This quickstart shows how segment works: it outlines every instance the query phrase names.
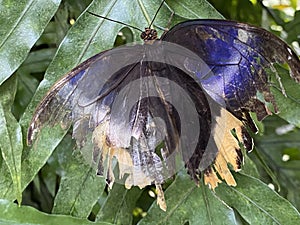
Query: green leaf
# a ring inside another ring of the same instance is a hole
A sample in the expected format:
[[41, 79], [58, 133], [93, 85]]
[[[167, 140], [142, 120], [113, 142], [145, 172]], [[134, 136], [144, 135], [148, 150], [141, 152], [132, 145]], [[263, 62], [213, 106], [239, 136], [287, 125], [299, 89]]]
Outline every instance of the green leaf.
[[5, 200], [0, 199], [0, 224], [7, 225], [16, 225], [14, 224], [23, 225], [29, 225], [27, 224], [36, 225], [46, 225], [61, 224], [84, 225], [112, 225], [111, 223], [103, 222], [96, 222], [98, 223], [91, 222], [85, 219], [81, 219], [69, 216], [61, 215], [52, 215], [40, 212], [32, 207], [27, 206], [23, 206], [19, 207], [15, 204]]
[[214, 8], [212, 6], [208, 1], [190, 1], [172, 0], [168, 0], [170, 1], [166, 1], [170, 7], [175, 13], [175, 14], [185, 18], [188, 19], [207, 19], [205, 18], [214, 19], [224, 19], [224, 17]]
[[46, 26], [58, 8], [60, 0], [39, 0], [35, 1], [29, 0], [15, 1], [5, 0], [1, 1], [0, 12], [1, 10], [0, 22], [0, 72], [0, 85], [7, 79], [8, 79], [27, 57], [27, 55], [31, 48], [38, 39]]
[[96, 204], [97, 200], [102, 194], [106, 185], [105, 180], [103, 177], [96, 176], [95, 169], [92, 167], [82, 165], [82, 161], [76, 160], [70, 162], [70, 166], [66, 172], [66, 175], [62, 178], [59, 190], [56, 196], [54, 204], [53, 213], [72, 215], [77, 217], [86, 218], [88, 217], [94, 205]]
[[291, 21], [285, 24], [284, 28], [287, 33], [288, 37], [287, 36], [287, 41], [288, 43], [292, 43], [294, 41], [298, 41], [298, 43], [300, 43], [299, 32], [298, 28], [300, 24], [300, 12], [299, 10], [295, 12], [294, 19]]
[[16, 199], [16, 197], [14, 191], [12, 187], [13, 186], [11, 174], [10, 175], [9, 169], [7, 165], [4, 161], [1, 153], [0, 158], [0, 190], [1, 190], [0, 194], [1, 198], [6, 198], [12, 200]]
[[56, 49], [54, 48], [44, 48], [46, 49], [42, 49], [30, 52], [27, 58], [21, 66], [18, 71], [20, 75], [25, 73], [28, 74], [40, 73], [44, 72], [47, 68], [50, 62], [49, 60], [52, 59], [55, 53]]
[[44, 49], [38, 50], [30, 52], [27, 58], [23, 63], [18, 69], [16, 73], [18, 77], [18, 87], [13, 108], [13, 113], [18, 120], [25, 110], [25, 109], [31, 100], [39, 83], [37, 79], [32, 75], [38, 75], [42, 76], [42, 75], [48, 66], [55, 53], [56, 49], [54, 48], [46, 48]]
[[271, 92], [274, 94], [277, 106], [278, 106], [279, 112], [278, 116], [279, 116], [290, 123], [295, 125], [300, 128], [300, 93], [299, 88], [300, 90], [300, 84], [295, 82], [289, 75], [289, 72], [285, 69], [281, 67], [277, 66], [277, 67], [281, 80], [280, 80], [283, 86], [287, 96], [284, 96], [281, 90], [279, 89], [279, 85], [277, 80], [275, 80], [275, 76], [272, 77], [272, 81], [274, 84], [277, 83], [277, 86], [275, 86], [271, 87]]
[[237, 183], [237, 187], [231, 187], [223, 183], [215, 189], [216, 194], [202, 184], [198, 189], [186, 174], [177, 176], [175, 181], [165, 192], [167, 204], [167, 212], [163, 212], [155, 203], [148, 212], [147, 216], [140, 221], [139, 225], [147, 224], [184, 224], [188, 221], [190, 225], [199, 224], [237, 224], [237, 219], [233, 211], [236, 210], [243, 220], [250, 224], [282, 224], [287, 225], [300, 223], [300, 214], [288, 201], [280, 196], [266, 185], [257, 179], [250, 176], [237, 173], [235, 176]]
[[55, 198], [52, 213], [57, 214], [61, 214], [70, 215], [83, 218], [87, 218], [98, 199], [102, 194], [104, 190], [106, 183], [104, 178], [96, 175], [96, 169], [90, 165], [87, 164], [87, 162], [79, 152], [74, 152], [70, 155], [72, 148], [65, 148], [71, 141], [71, 137], [68, 135], [62, 142], [58, 147], [55, 152], [59, 157], [60, 162], [63, 159], [68, 159], [63, 163], [64, 169], [63, 175], [60, 184], [58, 192]]
[[261, 25], [262, 19], [262, 7], [257, 2], [245, 0], [238, 1], [234, 0], [221, 1], [217, 0], [210, 0], [209, 2], [226, 18], [232, 20], [234, 20], [242, 22], [247, 22], [254, 25]]
[[54, 20], [55, 22], [54, 27], [53, 25], [56, 35], [56, 43], [59, 45], [65, 36], [69, 28], [71, 27], [70, 20], [77, 20], [83, 10], [87, 8], [87, 6], [93, 1], [91, 0], [64, 0], [60, 5], [59, 9], [55, 15]]
[[[17, 199], [20, 204], [22, 199], [21, 188], [21, 159], [23, 144], [21, 128], [15, 118], [12, 114], [10, 109], [15, 95], [17, 83], [15, 77], [13, 77], [0, 86], [0, 125], [0, 148], [2, 155], [2, 157], [10, 174], [13, 185], [11, 199]], [[11, 189], [10, 184], [5, 182], [10, 179], [5, 178], [3, 183], [1, 181], [1, 195], [5, 194], [7, 190]], [[6, 173], [2, 174], [5, 175]]]
[[106, 200], [99, 212], [97, 216], [97, 221], [103, 221], [110, 222], [114, 224], [132, 224], [133, 218], [133, 211], [136, 205], [136, 203], [140, 196], [142, 192], [138, 187], [133, 187], [129, 190], [124, 187], [124, 185], [119, 184], [115, 183]]
[[[256, 147], [261, 156], [266, 163], [268, 167], [272, 170], [280, 184], [280, 194], [285, 197], [295, 205], [299, 211], [300, 207], [300, 197], [298, 193], [300, 193], [300, 188], [299, 184], [300, 178], [300, 129], [292, 126], [285, 121], [281, 119], [280, 120], [277, 116], [273, 116], [268, 118], [264, 121], [265, 125], [265, 132], [263, 136], [255, 138], [256, 142]], [[264, 176], [264, 180], [267, 182], [275, 182], [268, 177]], [[289, 158], [283, 159], [284, 156]], [[259, 171], [263, 172], [262, 170]]]
[[[39, 141], [38, 149], [34, 144], [32, 149], [24, 148], [23, 152], [22, 161], [22, 189], [24, 189], [33, 179], [38, 172], [47, 161], [51, 155], [55, 148], [60, 142], [62, 137], [66, 134], [67, 131], [62, 131], [61, 128], [56, 126], [57, 127], [46, 128], [41, 132], [39, 138], [44, 141]], [[51, 135], [51, 139], [47, 138]]]
[[231, 207], [238, 211], [245, 221], [250, 224], [265, 224], [263, 225], [273, 224], [292, 225], [300, 223], [300, 215], [298, 211], [285, 199], [280, 196], [266, 185], [259, 180], [250, 176], [236, 173], [235, 176], [238, 185], [236, 187], [232, 187], [222, 184], [216, 190], [217, 195]]
[[256, 178], [259, 178], [259, 173], [255, 164], [249, 157], [246, 152], [242, 153], [244, 154], [244, 166], [243, 164], [242, 169], [243, 173], [245, 173], [252, 176]]
[[220, 224], [237, 224], [234, 211], [230, 208], [206, 186], [202, 185], [198, 188], [186, 173], [184, 170], [181, 174], [178, 174], [175, 180], [165, 192], [167, 207], [167, 212], [162, 211], [155, 202], [147, 213], [147, 216], [142, 219], [138, 224], [141, 225], [173, 224], [186, 224], [187, 222], [191, 225]]
[[19, 69], [16, 73], [18, 77], [18, 91], [17, 91], [12, 111], [17, 120], [19, 120], [25, 109], [31, 100], [32, 97], [38, 85], [38, 81], [30, 75], [26, 73], [19, 74], [21, 73], [18, 72], [22, 72]]

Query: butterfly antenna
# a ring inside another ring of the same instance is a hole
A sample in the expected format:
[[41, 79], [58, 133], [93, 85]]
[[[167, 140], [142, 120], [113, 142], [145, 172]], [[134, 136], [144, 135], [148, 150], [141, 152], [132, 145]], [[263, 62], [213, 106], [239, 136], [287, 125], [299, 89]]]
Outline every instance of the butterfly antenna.
[[137, 30], [141, 32], [142, 32], [144, 31], [136, 27], [126, 23], [123, 23], [123, 22], [112, 19], [102, 16], [99, 15], [91, 12], [89, 11], [87, 11], [88, 13], [92, 15], [106, 20], [120, 24], [124, 25]]
[[158, 13], [163, 5], [165, 1], [166, 0], [163, 0], [160, 5], [153, 18], [149, 26], [150, 29], [152, 25], [153, 25], [154, 21], [156, 18], [158, 14]]

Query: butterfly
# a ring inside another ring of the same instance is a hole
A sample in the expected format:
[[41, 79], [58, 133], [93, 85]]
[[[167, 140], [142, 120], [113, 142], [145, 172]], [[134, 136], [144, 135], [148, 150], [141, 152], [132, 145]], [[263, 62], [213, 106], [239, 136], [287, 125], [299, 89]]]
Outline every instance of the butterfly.
[[278, 81], [278, 88], [285, 94], [284, 88], [280, 81], [276, 65], [289, 66], [290, 75], [296, 82], [300, 82], [300, 65], [299, 58], [288, 45], [274, 35], [263, 29], [235, 21], [199, 19], [178, 23], [158, 39], [156, 30], [148, 28], [141, 34], [144, 44], [117, 47], [100, 53], [90, 58], [75, 68], [53, 85], [36, 109], [28, 130], [27, 141], [30, 146], [41, 140], [37, 137], [43, 128], [57, 126], [64, 130], [73, 129], [72, 137], [76, 140], [77, 147], [91, 156], [91, 163], [96, 165], [97, 173], [105, 176], [110, 186], [115, 182], [123, 182], [128, 189], [133, 185], [142, 188], [150, 184], [155, 184], [158, 192], [158, 204], [165, 210], [166, 206], [161, 184], [184, 166], [196, 184], [204, 176], [204, 182], [214, 189], [223, 180], [230, 185], [237, 185], [229, 169], [239, 171], [243, 163], [243, 150], [252, 151], [253, 142], [249, 132], [257, 133], [257, 128], [250, 115], [251, 112], [255, 113], [259, 121], [278, 110], [275, 98], [271, 91], [272, 78]]

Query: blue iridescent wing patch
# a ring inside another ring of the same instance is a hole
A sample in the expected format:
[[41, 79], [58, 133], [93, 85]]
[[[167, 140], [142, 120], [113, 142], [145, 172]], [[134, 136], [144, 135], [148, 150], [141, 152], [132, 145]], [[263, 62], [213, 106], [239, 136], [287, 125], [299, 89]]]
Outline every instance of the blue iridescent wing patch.
[[192, 63], [186, 66], [193, 70], [201, 81], [203, 87], [209, 94], [214, 99], [221, 104], [225, 100], [225, 107], [241, 119], [243, 110], [255, 112], [260, 120], [270, 114], [270, 110], [266, 108], [265, 102], [259, 101], [259, 93], [263, 96], [265, 101], [273, 104], [276, 112], [277, 108], [274, 98], [270, 92], [270, 76], [274, 76], [278, 79], [280, 79], [274, 64], [288, 65], [290, 72], [290, 76], [298, 82], [300, 82], [300, 74], [299, 61], [298, 57], [288, 45], [271, 33], [261, 28], [255, 27], [247, 24], [224, 20], [191, 20], [177, 25], [163, 36], [162, 40], [175, 43], [187, 48], [194, 52], [208, 64], [212, 73], [204, 73], [200, 70], [196, 71]]
[[[288, 65], [291, 77], [300, 82], [300, 64], [297, 55], [281, 40], [265, 30], [245, 24], [222, 20], [195, 20], [180, 23], [164, 34], [160, 40], [156, 40], [156, 33], [148, 28], [143, 35], [145, 45], [126, 46], [105, 51], [85, 61], [66, 75], [53, 86], [37, 108], [29, 127], [27, 141], [31, 144], [38, 140], [39, 133], [44, 127], [59, 126], [65, 130], [73, 127], [73, 137], [76, 141], [78, 148], [90, 155], [97, 168], [98, 173], [105, 176], [109, 185], [118, 180], [122, 180], [128, 189], [133, 185], [141, 187], [154, 183], [158, 191], [158, 202], [162, 209], [166, 208], [161, 185], [167, 178], [175, 174], [181, 166], [185, 166], [192, 179], [198, 183], [203, 174], [204, 182], [214, 188], [224, 179], [228, 185], [237, 185], [228, 167], [228, 163], [235, 172], [242, 168], [243, 158], [241, 146], [250, 152], [253, 144], [246, 127], [255, 132], [256, 127], [248, 113], [255, 112], [260, 120], [271, 113], [267, 103], [273, 104], [275, 113], [277, 109], [275, 99], [270, 90], [272, 76], [279, 80], [275, 64]], [[284, 95], [284, 87], [278, 85], [282, 91]]]

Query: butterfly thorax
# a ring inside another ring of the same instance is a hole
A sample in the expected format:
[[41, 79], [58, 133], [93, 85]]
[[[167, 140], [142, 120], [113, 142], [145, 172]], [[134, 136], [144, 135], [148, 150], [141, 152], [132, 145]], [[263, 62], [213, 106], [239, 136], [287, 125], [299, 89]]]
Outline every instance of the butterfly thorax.
[[142, 32], [140, 36], [143, 39], [145, 43], [149, 43], [149, 44], [153, 43], [153, 41], [157, 39], [157, 31], [154, 29], [149, 28], [145, 28], [145, 31]]

